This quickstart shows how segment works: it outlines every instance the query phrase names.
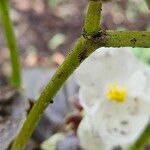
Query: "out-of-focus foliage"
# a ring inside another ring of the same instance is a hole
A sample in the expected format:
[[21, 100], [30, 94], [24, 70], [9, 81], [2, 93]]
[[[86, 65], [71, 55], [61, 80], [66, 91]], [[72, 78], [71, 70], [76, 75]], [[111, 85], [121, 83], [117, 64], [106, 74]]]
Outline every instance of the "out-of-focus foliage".
[[65, 35], [64, 35], [60, 33], [59, 33], [55, 35], [51, 38], [51, 39], [48, 44], [51, 49], [55, 49], [60, 45], [64, 43], [65, 39]]
[[149, 64], [150, 66], [150, 49], [142, 48], [134, 48], [133, 51], [136, 56], [141, 60], [144, 62]]
[[145, 0], [149, 8], [150, 10], [150, 0]]
[[53, 7], [56, 7], [57, 5], [61, 0], [48, 0], [50, 5]]

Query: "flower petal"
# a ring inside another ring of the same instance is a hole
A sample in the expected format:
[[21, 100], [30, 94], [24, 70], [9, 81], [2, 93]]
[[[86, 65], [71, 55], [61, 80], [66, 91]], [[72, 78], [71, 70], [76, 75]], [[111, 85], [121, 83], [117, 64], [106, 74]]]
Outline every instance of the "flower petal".
[[80, 141], [80, 145], [86, 150], [104, 150], [104, 145], [101, 139], [94, 130], [90, 121], [88, 117], [85, 117], [80, 124], [78, 130], [78, 136]]
[[98, 103], [100, 103], [101, 100], [100, 99], [101, 95], [102, 96], [100, 92], [100, 89], [96, 89], [85, 87], [81, 87], [79, 93], [79, 97], [80, 103], [86, 112], [87, 113], [88, 113], [90, 109]]
[[96, 107], [93, 111], [91, 115], [91, 117], [93, 124], [93, 128], [98, 131], [99, 134], [102, 138], [105, 143], [105, 144], [115, 146], [121, 145], [120, 146], [129, 144], [135, 140], [140, 134], [143, 130], [147, 123], [148, 123], [149, 119], [150, 112], [148, 103], [146, 103], [137, 97], [128, 97], [127, 101], [123, 104], [119, 104], [115, 102], [106, 100], [107, 101], [103, 101], [103, 103]]
[[130, 93], [131, 94], [134, 96], [141, 95], [144, 91], [144, 89], [146, 85], [146, 78], [144, 74], [144, 71], [143, 70], [139, 70], [137, 71], [131, 75], [129, 79], [126, 83], [126, 85], [128, 89], [128, 90]]
[[139, 66], [137, 65], [139, 64], [137, 60], [134, 56], [130, 51], [130, 48], [102, 48], [98, 49], [80, 65], [81, 66], [77, 69], [76, 74], [77, 81], [80, 86], [84, 86], [99, 87], [102, 89], [107, 83], [116, 81], [121, 80], [126, 80], [130, 74], [134, 72]]
[[145, 95], [143, 95], [145, 99], [149, 102], [150, 102], [150, 67], [149, 66], [145, 66], [144, 70], [144, 74], [146, 78], [146, 83], [145, 88], [143, 94]]

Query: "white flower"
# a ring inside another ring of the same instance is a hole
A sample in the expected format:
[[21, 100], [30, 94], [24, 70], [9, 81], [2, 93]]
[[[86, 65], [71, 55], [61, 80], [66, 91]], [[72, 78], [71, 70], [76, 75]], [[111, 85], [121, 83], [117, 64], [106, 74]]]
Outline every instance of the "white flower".
[[100, 137], [99, 136], [94, 130], [92, 126], [92, 123], [91, 123], [89, 118], [87, 117], [85, 117], [81, 122], [78, 129], [78, 136], [80, 143], [81, 147], [85, 149], [86, 150], [100, 150], [104, 149], [104, 145]]
[[95, 52], [81, 64], [81, 66], [77, 69], [76, 74], [77, 81], [80, 86], [79, 96], [81, 103], [85, 110], [87, 116], [91, 119], [93, 126], [94, 130], [98, 132], [99, 135], [107, 146], [115, 146], [119, 145], [124, 146], [128, 145], [136, 139], [142, 131], [149, 120], [150, 112], [150, 90], [148, 89], [150, 84], [150, 69], [144, 66], [144, 68], [130, 51], [130, 48], [123, 48], [119, 49], [113, 48], [110, 49], [106, 48], [101, 48]]

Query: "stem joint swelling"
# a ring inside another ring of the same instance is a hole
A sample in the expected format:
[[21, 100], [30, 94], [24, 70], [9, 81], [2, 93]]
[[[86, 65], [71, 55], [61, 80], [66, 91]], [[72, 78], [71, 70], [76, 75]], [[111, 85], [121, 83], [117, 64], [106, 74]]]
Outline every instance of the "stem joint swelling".
[[101, 42], [103, 44], [106, 42], [107, 36], [106, 30], [102, 29], [101, 28], [98, 32], [94, 32], [91, 34], [87, 34], [86, 30], [84, 29], [86, 28], [83, 28], [82, 33], [83, 38], [88, 39], [86, 40], [90, 40], [95, 43]]

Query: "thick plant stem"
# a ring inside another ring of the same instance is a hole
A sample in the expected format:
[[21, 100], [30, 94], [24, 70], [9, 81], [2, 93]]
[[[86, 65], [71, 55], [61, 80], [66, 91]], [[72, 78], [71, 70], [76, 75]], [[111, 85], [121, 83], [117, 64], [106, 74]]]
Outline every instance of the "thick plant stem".
[[[11, 149], [14, 150], [22, 150], [30, 137], [41, 115], [48, 105], [53, 102], [53, 98], [56, 94], [57, 92], [66, 80], [73, 72], [82, 62], [85, 59], [95, 50], [99, 47], [105, 46], [108, 47], [121, 47], [126, 46], [137, 47], [135, 46], [142, 47], [150, 47], [150, 41], [148, 40], [149, 42], [144, 43], [145, 39], [143, 38], [149, 39], [150, 37], [150, 33], [144, 32], [117, 32], [109, 31], [105, 32], [97, 30], [99, 27], [100, 14], [94, 12], [100, 10], [101, 10], [101, 5], [98, 1], [94, 1], [94, 5], [96, 4], [97, 9], [94, 10], [92, 7], [93, 3], [89, 2], [88, 10], [87, 13], [88, 13], [85, 22], [86, 25], [84, 27], [86, 36], [80, 38], [72, 51], [68, 56], [64, 62], [58, 69], [50, 81], [41, 94], [39, 98], [34, 106], [30, 112], [18, 136], [13, 144]], [[93, 18], [97, 18], [97, 21], [95, 21], [95, 30], [96, 31], [92, 30], [93, 24], [88, 24], [88, 19], [91, 23], [93, 19]], [[125, 44], [122, 42], [120, 40], [125, 40]], [[93, 12], [94, 16], [89, 14]], [[123, 45], [119, 44], [121, 42]], [[123, 38], [120, 36], [123, 35]]]
[[100, 28], [100, 21], [101, 11], [102, 5], [100, 1], [90, 1], [88, 5], [87, 14], [84, 26], [84, 29], [87, 35], [92, 35], [98, 32]]
[[[41, 115], [48, 105], [53, 102], [53, 98], [56, 94], [57, 92], [66, 80], [73, 72], [79, 65], [83, 60], [87, 58], [89, 54], [93, 52], [96, 48], [95, 47], [91, 41], [82, 37], [81, 37], [77, 43], [76, 44], [73, 50], [69, 56], [68, 54], [68, 56], [64, 62], [58, 69], [54, 75], [51, 80], [45, 88], [43, 92], [41, 94], [35, 105], [34, 105], [27, 118], [18, 136], [13, 144], [11, 149], [14, 150], [22, 150], [30, 137]], [[87, 12], [87, 18], [91, 23], [91, 19], [92, 21], [94, 16], [95, 19], [97, 19], [97, 21], [95, 21], [95, 26], [98, 27], [99, 25], [100, 19], [100, 15], [98, 10], [98, 14], [96, 10], [95, 11], [92, 9], [92, 12], [89, 9]], [[91, 33], [90, 29], [92, 29], [92, 24], [90, 25], [91, 24], [87, 25], [86, 32]], [[99, 7], [99, 9], [97, 8], [99, 10], [101, 9], [101, 4], [100, 6], [98, 1], [96, 1], [94, 6]], [[87, 8], [91, 8], [91, 5], [94, 3], [89, 2], [89, 7]], [[93, 13], [93, 16], [92, 14], [90, 19], [89, 15], [91, 13]], [[85, 20], [85, 24], [87, 21], [88, 20]]]
[[18, 50], [15, 36], [13, 29], [12, 23], [10, 18], [9, 9], [9, 1], [7, 0], [0, 0], [0, 11], [1, 19], [5, 33], [8, 45], [10, 52], [11, 61], [12, 69], [11, 84], [16, 87], [20, 87], [21, 83], [20, 69], [19, 58]]
[[55, 74], [51, 80], [45, 88], [41, 95], [29, 114], [26, 121], [25, 122], [21, 131], [16, 139], [17, 140], [13, 143], [12, 150], [21, 150], [25, 147], [24, 146], [31, 135], [41, 115], [48, 105], [53, 102], [53, 98], [62, 85], [66, 80], [79, 65], [89, 54], [95, 50], [94, 46], [92, 46], [94, 48], [91, 48], [91, 44], [93, 44], [91, 42], [83, 38], [81, 38], [77, 43], [74, 48], [72, 53], [68, 56], [62, 65], [63, 66], [60, 66]]
[[149, 122], [142, 134], [140, 136], [135, 142], [129, 149], [130, 150], [144, 150], [145, 145], [147, 144], [150, 139], [150, 122]]
[[[94, 46], [98, 48], [101, 47], [134, 47], [150, 48], [150, 32], [146, 31], [110, 31], [108, 30], [104, 31], [100, 30], [98, 34], [90, 40], [93, 41]], [[88, 40], [88, 37], [84, 37], [87, 38]]]
[[[106, 34], [106, 39], [104, 45], [106, 47], [138, 47], [149, 48], [150, 46], [150, 32], [146, 31], [107, 31]], [[99, 41], [100, 46], [101, 45], [101, 41]]]

